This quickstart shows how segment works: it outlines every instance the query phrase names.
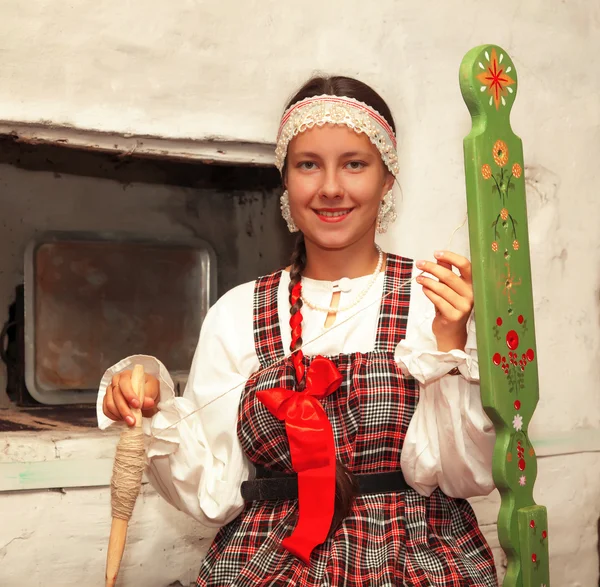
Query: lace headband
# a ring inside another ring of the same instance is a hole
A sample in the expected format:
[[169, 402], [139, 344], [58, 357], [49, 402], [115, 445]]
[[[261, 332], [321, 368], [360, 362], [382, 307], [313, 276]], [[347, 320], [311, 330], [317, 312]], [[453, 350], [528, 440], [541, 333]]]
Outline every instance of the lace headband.
[[294, 137], [303, 132], [316, 126], [320, 127], [328, 123], [347, 126], [358, 133], [364, 133], [378, 149], [385, 165], [394, 176], [398, 175], [399, 169], [396, 138], [390, 125], [381, 114], [366, 104], [352, 98], [323, 95], [305, 99], [293, 105], [284, 113], [279, 129], [275, 154], [276, 167], [282, 172], [289, 144]]

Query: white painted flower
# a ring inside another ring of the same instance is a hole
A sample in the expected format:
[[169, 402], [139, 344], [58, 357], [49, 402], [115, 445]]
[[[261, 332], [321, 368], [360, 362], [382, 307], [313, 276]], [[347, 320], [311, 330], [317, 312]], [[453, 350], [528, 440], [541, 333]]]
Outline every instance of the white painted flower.
[[513, 426], [516, 431], [521, 431], [523, 423], [523, 419], [521, 415], [518, 414], [514, 416], [513, 421]]
[[523, 475], [519, 478], [519, 482], [520, 486], [525, 486], [526, 484], [526, 477], [527, 476]]

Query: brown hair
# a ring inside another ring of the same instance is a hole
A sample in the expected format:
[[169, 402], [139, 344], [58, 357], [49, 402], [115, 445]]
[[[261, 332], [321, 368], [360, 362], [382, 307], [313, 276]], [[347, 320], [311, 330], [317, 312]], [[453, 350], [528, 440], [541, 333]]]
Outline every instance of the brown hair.
[[[331, 95], [356, 99], [372, 107], [382, 115], [395, 132], [395, 124], [390, 110], [381, 96], [370, 87], [362, 82], [352, 78], [340, 76], [323, 77], [319, 76], [312, 78], [303, 85], [290, 100], [285, 109], [302, 100], [310, 97], [322, 95]], [[355, 477], [339, 460], [336, 465], [336, 487], [335, 508], [330, 534], [334, 533], [349, 513], [358, 490], [358, 484]], [[301, 310], [303, 303], [301, 299], [292, 303], [292, 291], [299, 281], [306, 266], [306, 250], [304, 236], [300, 233], [291, 257], [290, 282], [289, 289], [290, 313], [292, 317]], [[292, 337], [292, 343], [290, 349], [292, 353], [302, 346], [302, 337]], [[283, 174], [285, 176], [286, 167], [284, 163]]]

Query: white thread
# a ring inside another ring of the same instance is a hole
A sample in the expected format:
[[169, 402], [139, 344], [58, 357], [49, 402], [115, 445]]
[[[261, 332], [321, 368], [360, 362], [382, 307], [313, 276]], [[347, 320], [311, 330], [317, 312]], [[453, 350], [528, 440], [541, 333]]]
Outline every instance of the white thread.
[[[423, 275], [423, 271], [420, 274], [400, 283], [397, 290], [393, 290], [370, 302], [353, 314], [333, 325], [319, 334], [309, 341], [303, 343], [301, 347], [294, 352], [299, 351], [340, 327], [376, 303], [381, 303], [389, 296], [415, 281], [419, 277]], [[195, 414], [232, 392], [247, 384], [247, 380], [240, 383], [220, 394], [167, 427], [163, 428], [159, 431], [161, 433], [169, 430], [191, 416]], [[262, 369], [260, 369], [250, 376], [255, 377], [288, 359], [292, 353], [290, 353], [281, 358], [274, 361]], [[460, 225], [456, 227], [452, 233], [446, 249], [448, 249], [455, 235], [465, 224], [468, 218], [466, 213], [465, 217]], [[155, 434], [151, 434], [151, 438], [156, 438]]]

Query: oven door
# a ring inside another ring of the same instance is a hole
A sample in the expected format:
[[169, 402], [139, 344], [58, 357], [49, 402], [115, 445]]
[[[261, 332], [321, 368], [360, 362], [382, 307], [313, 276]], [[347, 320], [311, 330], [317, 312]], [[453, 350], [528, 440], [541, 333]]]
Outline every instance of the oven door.
[[208, 244], [196, 238], [185, 241], [154, 240], [114, 234], [46, 233], [30, 244], [25, 255], [25, 329], [24, 345], [25, 381], [28, 391], [35, 400], [45, 404], [94, 403], [99, 382], [106, 368], [132, 353], [157, 356], [180, 381], [188, 373], [201, 325], [210, 305], [215, 300], [216, 268], [215, 255]]

